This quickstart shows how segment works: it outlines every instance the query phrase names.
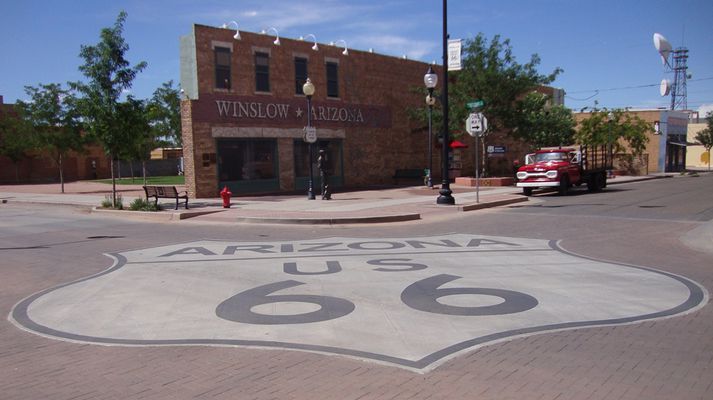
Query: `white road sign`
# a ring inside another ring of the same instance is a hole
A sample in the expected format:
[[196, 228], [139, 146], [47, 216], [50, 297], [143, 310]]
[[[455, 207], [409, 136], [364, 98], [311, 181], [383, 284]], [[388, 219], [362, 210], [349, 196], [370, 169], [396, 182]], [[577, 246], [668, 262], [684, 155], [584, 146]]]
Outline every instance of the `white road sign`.
[[304, 130], [305, 131], [304, 136], [304, 141], [308, 143], [314, 143], [317, 141], [317, 137], [316, 128], [314, 127], [305, 127]]
[[466, 120], [466, 131], [472, 136], [476, 136], [482, 137], [485, 133], [487, 129], [487, 118], [481, 113], [471, 113]]

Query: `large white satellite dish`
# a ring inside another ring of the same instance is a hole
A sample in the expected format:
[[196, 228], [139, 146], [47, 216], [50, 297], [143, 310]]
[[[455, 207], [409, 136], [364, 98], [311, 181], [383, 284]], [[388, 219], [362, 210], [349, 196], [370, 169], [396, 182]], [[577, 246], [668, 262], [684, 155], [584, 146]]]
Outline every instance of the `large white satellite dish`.
[[660, 84], [660, 94], [662, 97], [667, 96], [670, 92], [671, 87], [670, 82], [668, 79], [663, 79]]
[[672, 50], [672, 47], [669, 41], [662, 35], [658, 33], [654, 33], [653, 37], [653, 41], [656, 49], [662, 57], [662, 61], [666, 64], [668, 57]]

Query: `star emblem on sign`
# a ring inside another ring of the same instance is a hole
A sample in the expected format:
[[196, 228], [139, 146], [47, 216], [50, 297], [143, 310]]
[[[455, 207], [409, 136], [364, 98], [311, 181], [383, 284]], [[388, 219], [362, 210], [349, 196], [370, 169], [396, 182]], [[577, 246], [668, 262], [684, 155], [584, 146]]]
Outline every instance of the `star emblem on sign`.
[[296, 110], [296, 116], [297, 118], [301, 118], [303, 114], [303, 111], [299, 106]]

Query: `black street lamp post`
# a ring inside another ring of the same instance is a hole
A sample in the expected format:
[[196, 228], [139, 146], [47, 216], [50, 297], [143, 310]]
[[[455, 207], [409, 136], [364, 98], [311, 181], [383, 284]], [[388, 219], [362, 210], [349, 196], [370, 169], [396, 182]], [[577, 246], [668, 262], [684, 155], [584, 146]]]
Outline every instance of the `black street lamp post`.
[[447, 49], [448, 51], [447, 7], [447, 0], [443, 0], [443, 89], [442, 96], [443, 118], [443, 141], [442, 164], [442, 185], [437, 200], [437, 204], [448, 205], [455, 205], [455, 200], [450, 189], [448, 168], [449, 135], [448, 128], [449, 124], [448, 113], [448, 58]]
[[428, 106], [428, 166], [427, 185], [429, 188], [433, 188], [432, 177], [432, 172], [433, 168], [432, 161], [433, 158], [432, 151], [433, 144], [432, 143], [433, 138], [432, 127], [432, 109], [436, 99], [433, 96], [433, 91], [437, 84], [438, 78], [437, 74], [433, 70], [430, 65], [427, 72], [424, 76], [424, 83], [428, 90], [428, 94], [426, 98], [426, 103]]
[[[303, 92], [307, 99], [307, 125], [308, 129], [311, 128], [311, 98], [315, 91], [315, 87], [314, 86], [308, 77], [303, 87]], [[313, 191], [313, 141], [309, 141], [309, 170], [308, 193], [308, 200], [315, 200], [315, 195]]]

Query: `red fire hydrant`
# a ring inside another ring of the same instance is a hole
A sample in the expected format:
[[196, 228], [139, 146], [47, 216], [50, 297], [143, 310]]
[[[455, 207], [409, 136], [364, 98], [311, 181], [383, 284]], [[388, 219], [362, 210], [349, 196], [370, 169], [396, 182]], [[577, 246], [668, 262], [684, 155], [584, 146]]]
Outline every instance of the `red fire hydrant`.
[[221, 191], [220, 194], [221, 197], [223, 202], [223, 208], [230, 208], [230, 201], [232, 193], [230, 191], [226, 185]]

